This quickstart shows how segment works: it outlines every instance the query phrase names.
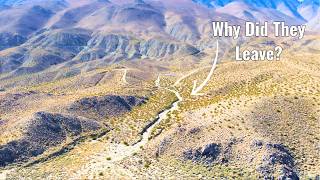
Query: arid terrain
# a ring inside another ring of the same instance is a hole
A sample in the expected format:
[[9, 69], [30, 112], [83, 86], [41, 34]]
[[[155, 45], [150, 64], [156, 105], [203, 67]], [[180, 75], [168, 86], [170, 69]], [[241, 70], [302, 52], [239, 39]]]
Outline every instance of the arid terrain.
[[[306, 2], [295, 9], [296, 4], [283, 3], [292, 8], [290, 12], [282, 5], [276, 8], [256, 4], [251, 7], [247, 1], [222, 4], [188, 0], [162, 1], [55, 0], [45, 3], [39, 0], [9, 1], [0, 1], [0, 45], [0, 179], [233, 179], [316, 179], [320, 177], [320, 38], [316, 21], [320, 13], [320, 8], [311, 13], [305, 13], [309, 9], [316, 9], [317, 4]], [[248, 20], [285, 20], [292, 24], [307, 24], [310, 28], [303, 39], [285, 38], [241, 38], [237, 40], [211, 37], [211, 20], [227, 20], [233, 23], [242, 23]], [[237, 43], [244, 49], [260, 48], [271, 49], [280, 44], [284, 49], [280, 60], [268, 61], [234, 61], [234, 50]], [[194, 83], [199, 86], [208, 76], [216, 53], [218, 62], [213, 74], [198, 96], [192, 94]], [[252, 19], [248, 12], [254, 12], [256, 19]], [[230, 10], [239, 9], [236, 13]], [[218, 40], [220, 47], [215, 46]]]

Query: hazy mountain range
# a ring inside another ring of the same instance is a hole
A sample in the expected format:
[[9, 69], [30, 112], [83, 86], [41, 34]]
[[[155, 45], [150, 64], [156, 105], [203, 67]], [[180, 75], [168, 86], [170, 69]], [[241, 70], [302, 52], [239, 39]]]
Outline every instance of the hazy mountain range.
[[[300, 24], [309, 23], [308, 30], [318, 31], [319, 27], [319, 1], [308, 0], [303, 2], [283, 0], [255, 1], [246, 0], [242, 1], [221, 0], [217, 1], [183, 0], [165, 1], [143, 0], [122, 0], [118, 1], [98, 0], [54, 0], [50, 1], [36, 0], [1, 0], [0, 19], [0, 70], [3, 78], [13, 77], [19, 75], [38, 72], [51, 68], [51, 71], [56, 71], [64, 67], [71, 68], [71, 72], [79, 72], [79, 64], [89, 70], [97, 67], [114, 63], [125, 59], [128, 60], [145, 58], [158, 59], [171, 55], [177, 55], [182, 56], [197, 53], [213, 46], [213, 39], [211, 35], [211, 20], [227, 20], [233, 23], [240, 23], [246, 21], [285, 21], [289, 24]], [[76, 64], [77, 68], [73, 69]]]
[[251, 7], [252, 8], [257, 8], [261, 9], [264, 8], [273, 9], [285, 14], [291, 17], [296, 18], [303, 20], [308, 21], [315, 17], [316, 17], [319, 12], [320, 1], [318, 0], [194, 0], [194, 2], [200, 3], [212, 8], [216, 8], [218, 9], [222, 7], [229, 6], [232, 4], [243, 3]]

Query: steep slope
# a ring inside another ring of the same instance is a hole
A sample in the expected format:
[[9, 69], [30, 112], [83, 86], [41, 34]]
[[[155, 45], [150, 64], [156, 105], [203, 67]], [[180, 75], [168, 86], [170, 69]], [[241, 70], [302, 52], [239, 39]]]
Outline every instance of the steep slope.
[[[25, 32], [19, 32], [29, 36], [19, 38], [15, 36], [10, 38], [5, 39], [3, 49], [13, 46], [21, 45], [13, 49], [3, 51], [0, 56], [2, 62], [1, 73], [7, 73], [4, 78], [10, 78], [31, 73], [36, 73], [51, 68], [56, 68], [56, 64], [66, 68], [72, 68], [72, 66], [90, 61], [100, 60], [99, 65], [106, 65], [124, 60], [131, 60], [143, 58], [155, 59], [175, 55], [179, 55], [184, 56], [200, 52], [190, 44], [195, 44], [200, 38], [200, 33], [197, 28], [198, 23], [193, 14], [188, 15], [177, 12], [178, 9], [169, 9], [177, 14], [178, 22], [168, 18], [169, 8], [166, 4], [148, 3], [141, 1], [130, 2], [122, 4], [115, 3], [108, 1], [82, 1], [81, 3], [76, 1], [67, 1], [60, 10], [54, 11], [44, 20], [40, 23], [29, 17], [33, 14], [28, 14], [27, 19], [32, 20], [37, 24], [33, 31], [19, 24]], [[14, 10], [20, 13], [27, 9], [22, 5], [14, 5]], [[177, 35], [178, 31], [184, 31], [183, 35]], [[37, 5], [38, 9], [43, 6]], [[11, 24], [9, 29], [13, 30]], [[48, 15], [48, 12], [42, 12]], [[32, 23], [26, 22], [32, 26]], [[38, 17], [46, 17], [42, 15]]]
[[68, 141], [74, 140], [82, 134], [87, 133], [92, 133], [96, 131], [101, 128], [100, 124], [94, 121], [88, 119], [75, 117], [70, 117], [58, 114], [53, 114], [44, 112], [40, 112], [35, 114], [33, 119], [30, 120], [30, 124], [27, 128], [27, 131], [24, 136], [20, 139], [10, 142], [4, 145], [0, 146], [0, 167], [19, 162], [24, 162], [32, 158], [40, 155], [50, 148], [55, 147], [59, 145]]
[[84, 98], [75, 102], [71, 104], [67, 111], [71, 113], [71, 114], [75, 114], [79, 116], [85, 117], [91, 119], [96, 119], [102, 121], [107, 118], [120, 116], [131, 111], [135, 106], [139, 106], [147, 102], [147, 98], [143, 98], [132, 96], [124, 96], [108, 95], [110, 96]]
[[[5, 50], [0, 57], [3, 63], [1, 69], [3, 73], [7, 73], [11, 72], [13, 76], [30, 73], [38, 72], [47, 68], [53, 65], [55, 65], [71, 59], [79, 53], [83, 49], [87, 42], [90, 38], [90, 33], [91, 32], [79, 29], [75, 29], [73, 30], [66, 30], [46, 31], [40, 34], [33, 37], [24, 44], [19, 47], [15, 49]], [[14, 51], [17, 49], [19, 51]]]
[[[6, 119], [1, 126], [3, 128], [11, 125], [24, 127], [20, 131], [19, 136], [5, 140], [6, 133], [11, 134], [5, 130], [0, 133], [1, 138], [0, 151], [0, 168], [15, 163], [22, 163], [38, 159], [39, 157], [56, 156], [64, 152], [59, 150], [69, 146], [72, 146], [89, 137], [95, 137], [104, 134], [110, 130], [107, 119], [118, 117], [130, 112], [135, 108], [142, 105], [147, 102], [146, 98], [131, 96], [126, 96], [106, 95], [104, 96], [87, 97], [75, 101], [68, 102], [68, 105], [64, 107], [60, 106], [58, 110], [54, 108], [50, 110], [37, 112], [34, 108], [34, 114], [31, 110], [32, 115], [28, 118], [22, 117], [23, 120], [14, 120], [10, 119], [10, 115], [6, 118], [3, 116], [1, 117]], [[19, 106], [18, 104], [28, 99], [40, 95], [36, 92], [28, 92], [30, 93], [8, 94], [4, 96], [0, 96], [0, 110], [1, 114], [12, 114], [18, 116], [20, 115], [8, 109]], [[38, 96], [37, 102], [42, 100]], [[13, 122], [10, 125], [6, 122]]]

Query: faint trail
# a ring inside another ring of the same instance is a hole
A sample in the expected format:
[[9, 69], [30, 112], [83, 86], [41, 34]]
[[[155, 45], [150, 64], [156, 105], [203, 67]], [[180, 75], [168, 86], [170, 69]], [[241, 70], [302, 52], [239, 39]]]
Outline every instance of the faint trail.
[[210, 66], [205, 66], [207, 67], [202, 67], [194, 70], [183, 76], [176, 81], [173, 86], [178, 86], [181, 82], [182, 81], [192, 75], [200, 71], [201, 70], [212, 67]]
[[[85, 178], [90, 179], [95, 179], [95, 177], [99, 176], [99, 173], [108, 171], [115, 175], [115, 177], [118, 175], [124, 175], [128, 177], [134, 177], [131, 171], [122, 167], [122, 166], [117, 163], [128, 157], [132, 156], [136, 153], [140, 152], [145, 145], [149, 142], [149, 138], [151, 137], [153, 129], [163, 121], [167, 119], [169, 114], [179, 109], [179, 103], [183, 101], [183, 98], [178, 91], [165, 87], [161, 87], [161, 79], [159, 75], [155, 82], [155, 83], [158, 88], [162, 88], [170, 92], [170, 93], [174, 93], [177, 99], [170, 107], [159, 113], [155, 119], [156, 121], [143, 133], [140, 141], [133, 145], [129, 146], [122, 144], [114, 143], [108, 144], [103, 151], [96, 154], [92, 156], [88, 157], [88, 162], [84, 165], [78, 170], [73, 173], [69, 179], [81, 179]], [[0, 173], [0, 180], [6, 179], [7, 175], [11, 171], [4, 171]], [[124, 81], [126, 76], [127, 71], [126, 69], [121, 81]], [[91, 142], [93, 146], [95, 142]], [[185, 78], [180, 78], [181, 81]]]
[[[163, 88], [170, 92], [175, 94], [178, 100], [173, 103], [169, 108], [158, 114], [154, 123], [143, 133], [140, 141], [132, 146], [128, 146], [123, 144], [113, 143], [109, 144], [104, 151], [90, 158], [90, 162], [74, 174], [71, 179], [79, 179], [85, 177], [91, 179], [100, 172], [102, 172], [108, 168], [114, 168], [115, 171], [121, 171], [121, 173], [126, 174], [130, 177], [133, 177], [130, 171], [125, 169], [121, 169], [121, 167], [116, 167], [116, 163], [128, 157], [132, 156], [142, 150], [141, 148], [145, 146], [148, 142], [150, 136], [151, 138], [152, 131], [156, 126], [164, 120], [168, 118], [168, 114], [179, 109], [179, 103], [183, 101], [182, 97], [178, 91], [167, 88]], [[162, 88], [160, 85], [160, 74], [155, 82], [155, 83], [158, 88]], [[106, 159], [109, 157], [111, 159]]]
[[[136, 153], [140, 152], [144, 146], [148, 143], [152, 133], [153, 129], [163, 121], [167, 119], [169, 114], [179, 109], [179, 103], [183, 101], [183, 97], [181, 95], [177, 90], [171, 89], [167, 87], [161, 87], [161, 79], [160, 74], [155, 81], [155, 85], [159, 88], [163, 88], [171, 93], [174, 93], [177, 99], [171, 106], [163, 111], [157, 115], [156, 120], [142, 135], [141, 140], [132, 146], [128, 146], [123, 144], [114, 143], [108, 144], [103, 151], [96, 154], [92, 156], [88, 157], [88, 162], [84, 165], [77, 171], [72, 174], [70, 179], [84, 179], [82, 178], [94, 179], [94, 177], [99, 175], [100, 172], [104, 172], [107, 170], [111, 170], [112, 173], [117, 174], [123, 174], [129, 177], [134, 177], [131, 171], [122, 167], [122, 166], [117, 163], [128, 157], [132, 156]], [[178, 79], [174, 84], [172, 88], [188, 77], [199, 71], [209, 67], [202, 67], [187, 74]], [[7, 175], [11, 171], [4, 171], [0, 173], [0, 180], [6, 179]], [[124, 73], [121, 79], [122, 82], [127, 84], [126, 76], [127, 76], [128, 69], [124, 69]], [[92, 142], [93, 147], [95, 142]]]
[[105, 74], [99, 78], [99, 81], [98, 79], [94, 85], [95, 86], [97, 86], [99, 83], [100, 85], [100, 83], [106, 76], [108, 72], [104, 72], [103, 74]]

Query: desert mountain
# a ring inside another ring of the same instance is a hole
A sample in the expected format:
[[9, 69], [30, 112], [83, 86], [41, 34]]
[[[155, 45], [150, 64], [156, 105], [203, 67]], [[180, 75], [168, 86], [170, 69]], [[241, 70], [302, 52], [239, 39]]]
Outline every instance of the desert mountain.
[[215, 11], [222, 13], [226, 13], [230, 15], [233, 15], [241, 19], [243, 19], [247, 21], [259, 22], [270, 21], [270, 20], [275, 21], [283, 21], [289, 24], [296, 24], [294, 23], [303, 24], [305, 21], [301, 18], [297, 18], [294, 16], [288, 15], [287, 16], [286, 11], [280, 11], [272, 8], [260, 7], [251, 6], [250, 4], [243, 2], [239, 1], [235, 1], [229, 3], [222, 7], [216, 9], [218, 10]]
[[[84, 0], [80, 1], [70, 0], [57, 0], [46, 2], [39, 0], [0, 1], [2, 9], [0, 11], [0, 49], [1, 73], [6, 73], [4, 79], [30, 73], [34, 73], [49, 69], [58, 69], [62, 67], [72, 68], [76, 64], [85, 64], [91, 61], [100, 60], [100, 65], [112, 64], [124, 60], [145, 59], [143, 58], [158, 59], [173, 55], [180, 56], [191, 55], [212, 47], [213, 40], [210, 36], [212, 20], [227, 20], [233, 23], [239, 23], [250, 20], [255, 21], [285, 21], [289, 24], [300, 24], [306, 22], [306, 19], [313, 17], [310, 23], [315, 24], [317, 20], [316, 13], [307, 13], [310, 8], [315, 11], [318, 9], [318, 4], [313, 1], [302, 3], [294, 1], [201, 1], [196, 2], [189, 0], [161, 1], [148, 0], [131, 1], [127, 0], [119, 1], [97, 0], [92, 1]], [[231, 43], [227, 40], [223, 40], [227, 44]], [[311, 25], [314, 29], [317, 25]], [[80, 71], [75, 69], [72, 71]]]
[[[281, 13], [291, 17], [292, 18], [296, 18], [300, 20], [308, 21], [314, 17], [315, 16], [320, 4], [319, 0], [301, 0], [303, 1], [295, 0], [241, 0], [217, 0], [219, 1], [211, 0], [195, 0], [193, 1], [207, 6], [211, 8], [215, 8], [219, 9], [219, 8], [227, 6], [230, 4], [235, 3], [242, 3], [253, 8], [264, 9], [273, 9], [275, 14]], [[239, 9], [246, 8], [245, 6], [241, 7], [240, 5]]]

